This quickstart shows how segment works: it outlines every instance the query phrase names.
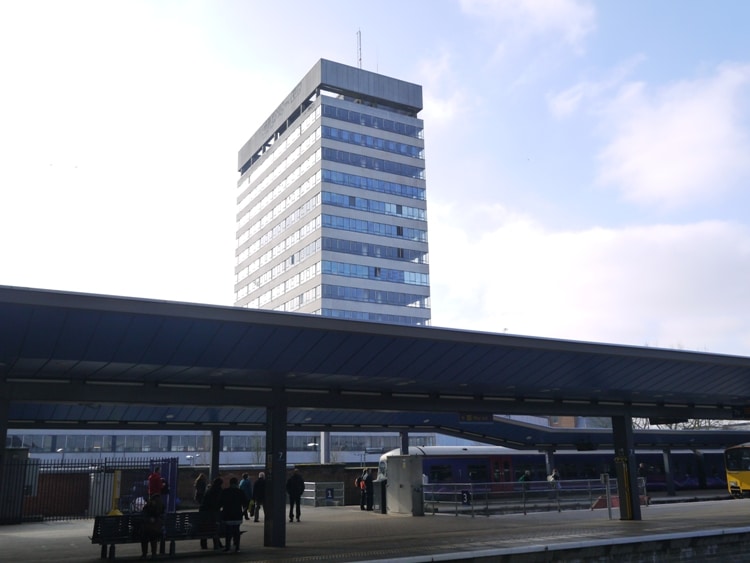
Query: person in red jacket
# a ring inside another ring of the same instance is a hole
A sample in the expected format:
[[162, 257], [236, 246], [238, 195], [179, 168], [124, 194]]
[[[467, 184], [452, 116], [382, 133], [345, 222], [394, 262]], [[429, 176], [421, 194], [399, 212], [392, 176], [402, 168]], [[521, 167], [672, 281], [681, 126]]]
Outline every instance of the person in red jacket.
[[147, 483], [148, 487], [148, 494], [149, 498], [153, 495], [161, 495], [163, 486], [162, 477], [160, 471], [160, 466], [155, 466], [152, 473], [148, 477]]

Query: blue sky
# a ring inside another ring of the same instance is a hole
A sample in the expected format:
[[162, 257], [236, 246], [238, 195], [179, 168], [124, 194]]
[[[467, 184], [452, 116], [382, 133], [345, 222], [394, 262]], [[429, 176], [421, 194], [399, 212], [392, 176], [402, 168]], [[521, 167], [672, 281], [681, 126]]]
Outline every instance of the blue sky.
[[750, 41], [747, 37], [750, 3], [735, 1], [590, 2], [569, 0], [275, 1], [0, 2], [0, 155], [0, 241], [0, 284], [232, 305], [237, 151], [320, 57], [357, 66], [357, 30], [362, 32], [362, 68], [423, 84], [433, 322], [437, 326], [558, 338], [750, 355]]

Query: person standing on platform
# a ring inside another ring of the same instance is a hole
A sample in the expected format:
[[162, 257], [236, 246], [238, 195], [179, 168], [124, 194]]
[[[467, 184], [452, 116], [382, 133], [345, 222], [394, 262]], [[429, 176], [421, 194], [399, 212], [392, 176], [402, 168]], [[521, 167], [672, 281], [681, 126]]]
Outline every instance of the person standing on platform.
[[524, 472], [518, 480], [518, 481], [522, 483], [522, 487], [524, 491], [528, 490], [529, 486], [528, 483], [532, 480], [531, 471], [527, 469]]
[[638, 477], [643, 479], [644, 485], [648, 474], [648, 470], [645, 464], [646, 463], [641, 462], [638, 467], [637, 474], [638, 472]]
[[[221, 518], [221, 493], [224, 479], [216, 478], [206, 492], [199, 510], [207, 526], [213, 525], [216, 529], [216, 533], [213, 538], [213, 549], [218, 549], [222, 547], [218, 531]], [[201, 549], [207, 549], [207, 539], [200, 539]]]
[[160, 470], [160, 466], [155, 466], [152, 471], [149, 475], [147, 479], [147, 492], [149, 500], [153, 495], [161, 495], [163, 486], [162, 477]]
[[551, 473], [548, 477], [548, 481], [554, 489], [555, 488], [560, 489], [560, 476], [557, 469], [553, 468]]
[[293, 522], [295, 512], [294, 510], [296, 507], [296, 518], [297, 522], [300, 522], [301, 510], [301, 499], [305, 489], [305, 482], [298, 469], [296, 467], [287, 481], [286, 485], [286, 489], [289, 496], [290, 509], [289, 510], [289, 521]]
[[373, 479], [370, 468], [366, 468], [364, 472], [362, 477], [364, 485], [364, 492], [366, 508], [367, 511], [373, 511], [374, 495], [374, 488]]
[[194, 499], [199, 506], [201, 505], [207, 489], [207, 479], [204, 473], [200, 473], [194, 482]]
[[266, 485], [265, 474], [264, 472], [260, 472], [253, 486], [254, 514], [254, 523], [259, 521], [260, 510], [263, 506], [264, 512], [264, 519], [266, 515], [265, 511]]
[[237, 477], [231, 477], [229, 483], [229, 487], [221, 491], [220, 498], [222, 520], [225, 526], [225, 544], [224, 551], [230, 551], [232, 541], [234, 542], [235, 552], [239, 552], [240, 542], [240, 526], [242, 522], [243, 512], [247, 502], [244, 492], [239, 489]]
[[147, 559], [149, 545], [151, 549], [151, 558], [154, 559], [157, 555], [157, 542], [162, 538], [164, 506], [158, 494], [154, 494], [149, 499], [144, 506], [142, 510], [143, 520], [141, 531], [141, 559]]
[[245, 520], [249, 520], [248, 509], [253, 497], [252, 491], [253, 487], [248, 473], [243, 473], [242, 479], [239, 483], [239, 488], [245, 496], [245, 501], [243, 504], [243, 516]]
[[366, 486], [364, 480], [364, 471], [362, 475], [358, 476], [355, 481], [355, 486], [359, 489], [360, 495], [360, 507], [363, 512], [366, 506]]

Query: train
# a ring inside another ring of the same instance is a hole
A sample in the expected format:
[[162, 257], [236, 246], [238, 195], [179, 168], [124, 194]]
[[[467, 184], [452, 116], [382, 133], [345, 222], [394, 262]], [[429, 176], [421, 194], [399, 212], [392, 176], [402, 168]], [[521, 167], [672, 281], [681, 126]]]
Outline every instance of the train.
[[[555, 451], [548, 466], [546, 454], [536, 451], [517, 450], [501, 446], [409, 446], [409, 456], [422, 456], [423, 481], [430, 484], [447, 483], [507, 483], [516, 481], [527, 471], [531, 472], [531, 481], [545, 481], [552, 468], [556, 468], [562, 480], [585, 479], [598, 479], [604, 474], [616, 475], [614, 451]], [[673, 450], [669, 459], [670, 476], [674, 490], [723, 489], [727, 488], [727, 474], [724, 461], [724, 450]], [[665, 467], [665, 455], [660, 451], [636, 450], [636, 463], [643, 468], [648, 491], [667, 491], [669, 481]], [[379, 460], [378, 479], [387, 479], [389, 457], [401, 454], [398, 448], [381, 455]], [[744, 483], [750, 493], [750, 470]], [[746, 452], [750, 460], [750, 443]]]
[[730, 495], [735, 498], [742, 498], [750, 496], [750, 442], [727, 447], [724, 452], [727, 488]]

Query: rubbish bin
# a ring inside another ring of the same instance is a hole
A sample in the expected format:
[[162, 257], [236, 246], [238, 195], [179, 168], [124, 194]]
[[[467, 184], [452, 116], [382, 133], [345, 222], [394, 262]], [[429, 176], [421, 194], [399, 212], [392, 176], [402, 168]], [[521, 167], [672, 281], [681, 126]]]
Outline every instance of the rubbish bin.
[[386, 491], [387, 479], [383, 479], [375, 482], [376, 487], [374, 491], [377, 495], [379, 493], [378, 497], [380, 500], [380, 514], [387, 514], [386, 497]]
[[423, 493], [421, 485], [419, 486], [413, 486], [412, 491], [412, 516], [424, 516], [424, 502]]

